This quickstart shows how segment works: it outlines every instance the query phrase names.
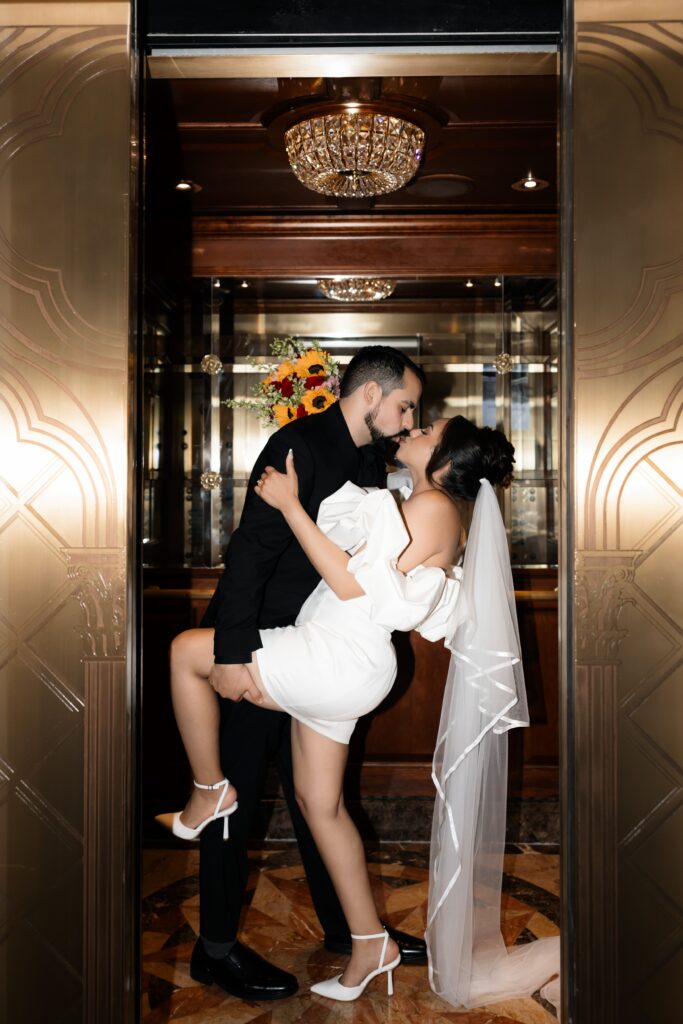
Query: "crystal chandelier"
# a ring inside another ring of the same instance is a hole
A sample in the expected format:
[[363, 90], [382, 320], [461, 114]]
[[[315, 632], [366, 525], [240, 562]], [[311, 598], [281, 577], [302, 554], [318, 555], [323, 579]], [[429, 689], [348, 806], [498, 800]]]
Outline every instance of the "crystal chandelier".
[[294, 125], [285, 132], [285, 141], [289, 162], [299, 181], [309, 189], [327, 195], [339, 197], [363, 198], [393, 192], [411, 180], [416, 172], [422, 156], [424, 144], [424, 132], [417, 126], [400, 118], [361, 107], [308, 118]]
[[347, 278], [327, 278], [318, 280], [318, 284], [324, 295], [328, 298], [343, 302], [364, 302], [377, 301], [389, 297], [394, 291], [396, 284], [395, 280], [383, 278]]

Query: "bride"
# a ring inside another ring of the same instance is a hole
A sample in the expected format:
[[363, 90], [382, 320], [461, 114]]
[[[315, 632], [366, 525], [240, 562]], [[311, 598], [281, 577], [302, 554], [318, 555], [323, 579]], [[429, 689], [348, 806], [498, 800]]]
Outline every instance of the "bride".
[[[371, 892], [362, 841], [343, 803], [343, 780], [350, 738], [358, 718], [375, 708], [392, 688], [397, 669], [390, 632], [415, 628], [429, 640], [444, 639], [458, 661], [453, 641], [466, 627], [468, 648], [475, 616], [463, 594], [468, 565], [460, 566], [464, 535], [458, 502], [476, 500], [472, 536], [478, 547], [500, 553], [500, 537], [490, 536], [500, 523], [505, 565], [494, 570], [505, 583], [510, 572], [504, 530], [491, 484], [509, 485], [512, 475], [514, 449], [501, 432], [476, 426], [460, 416], [414, 430], [400, 441], [399, 460], [411, 475], [412, 495], [399, 507], [388, 490], [367, 490], [348, 483], [322, 502], [316, 524], [299, 503], [296, 469], [290, 452], [284, 474], [268, 466], [255, 486], [261, 499], [281, 513], [322, 580], [303, 606], [294, 626], [260, 630], [262, 644], [247, 666], [252, 684], [243, 696], [265, 708], [286, 711], [292, 718], [292, 753], [296, 797], [333, 882], [352, 934], [352, 955], [344, 974], [312, 986], [313, 992], [342, 1001], [357, 999], [371, 979], [385, 972], [390, 995], [393, 971], [400, 961], [399, 949], [381, 925]], [[208, 679], [213, 661], [213, 629], [193, 629], [174, 639], [171, 652], [171, 681], [174, 710], [195, 780], [195, 790], [183, 811], [159, 818], [178, 836], [194, 840], [208, 823], [221, 818], [228, 837], [228, 817], [237, 809], [237, 794], [220, 770], [217, 701]], [[449, 898], [463, 867], [451, 799], [450, 755], [465, 760], [463, 728], [473, 713], [462, 706], [463, 722], [443, 722], [436, 754], [448, 778], [435, 777], [438, 795], [432, 858], [433, 887], [443, 890], [430, 893], [430, 928], [442, 943], [431, 950], [430, 975], [435, 989], [453, 975], [442, 939], [451, 947], [454, 934], [439, 935], [438, 911]], [[496, 676], [499, 666], [489, 663], [462, 684], [474, 694], [480, 737], [474, 737], [474, 750], [487, 734], [498, 735], [512, 725], [527, 724], [523, 686]], [[481, 608], [486, 617], [510, 619], [509, 606]], [[449, 678], [444, 708], [453, 703], [452, 691], [458, 680]], [[446, 997], [465, 1002], [463, 985]], [[473, 934], [460, 936], [458, 958], [467, 960], [463, 941]], [[483, 599], [500, 601], [500, 585]], [[517, 650], [503, 670], [505, 675], [519, 659]], [[492, 962], [487, 945], [486, 974], [491, 975]], [[467, 961], [468, 985], [476, 961]], [[502, 708], [494, 707], [499, 694], [506, 693]], [[478, 871], [474, 857], [465, 872]]]

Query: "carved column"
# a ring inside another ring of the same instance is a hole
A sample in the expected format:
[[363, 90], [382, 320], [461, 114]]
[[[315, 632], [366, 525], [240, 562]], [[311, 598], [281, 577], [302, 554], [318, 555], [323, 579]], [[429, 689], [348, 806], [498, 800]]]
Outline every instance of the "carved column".
[[82, 624], [78, 627], [83, 640], [85, 699], [84, 796], [84, 893], [85, 897], [84, 934], [85, 1021], [124, 1021], [131, 997], [120, 984], [129, 972], [125, 939], [129, 923], [130, 909], [124, 882], [131, 865], [124, 851], [132, 847], [135, 835], [131, 812], [122, 797], [130, 788], [133, 754], [128, 720], [130, 699], [126, 658], [126, 582], [124, 549], [82, 548], [65, 550], [68, 562], [68, 576], [75, 584], [73, 595], [82, 609]]
[[[580, 963], [580, 983], [591, 994], [593, 1010], [604, 1024], [618, 1024], [612, 986], [617, 975], [615, 935], [618, 921], [617, 857], [618, 845], [617, 807], [618, 791], [616, 729], [618, 698], [619, 645], [627, 633], [620, 621], [624, 606], [632, 600], [630, 588], [634, 578], [634, 560], [637, 552], [581, 551], [577, 554], [574, 584], [576, 646], [574, 737], [576, 757], [574, 804], [581, 831], [581, 845], [575, 852], [575, 882], [578, 899], [585, 910], [578, 918], [575, 939], [575, 953]], [[593, 941], [595, 934], [603, 938], [598, 944]], [[583, 957], [582, 952], [589, 949], [592, 954]]]

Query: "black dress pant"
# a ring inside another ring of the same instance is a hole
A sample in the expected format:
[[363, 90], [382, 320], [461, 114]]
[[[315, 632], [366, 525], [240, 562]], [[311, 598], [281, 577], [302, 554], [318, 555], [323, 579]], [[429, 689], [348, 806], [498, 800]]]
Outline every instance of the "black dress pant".
[[214, 942], [227, 942], [236, 939], [248, 875], [248, 836], [261, 794], [269, 759], [275, 756], [284, 793], [290, 811], [315, 909], [326, 936], [349, 940], [349, 930], [333, 885], [294, 796], [289, 715], [264, 709], [245, 701], [235, 702], [221, 699], [220, 747], [222, 767], [226, 776], [237, 789], [239, 808], [229, 819], [230, 839], [223, 841], [223, 821], [217, 821], [201, 833], [200, 860], [200, 930], [202, 937]]

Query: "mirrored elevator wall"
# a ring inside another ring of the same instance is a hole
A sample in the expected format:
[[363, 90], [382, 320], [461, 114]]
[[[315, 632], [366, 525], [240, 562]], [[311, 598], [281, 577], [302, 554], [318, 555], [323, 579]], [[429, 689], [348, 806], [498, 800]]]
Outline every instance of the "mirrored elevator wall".
[[[306, 344], [319, 343], [344, 369], [353, 354], [363, 346], [380, 343], [398, 346], [421, 365], [427, 378], [419, 413], [425, 423], [441, 416], [463, 415], [486, 425], [501, 427], [511, 438], [516, 450], [515, 480], [504, 500], [514, 566], [557, 566], [557, 426], [558, 313], [556, 279], [504, 277], [398, 282], [399, 291], [434, 289], [442, 298], [377, 302], [347, 310], [326, 301], [264, 298], [264, 292], [293, 293], [297, 285], [284, 279], [251, 282], [215, 277], [194, 279], [192, 294], [192, 332], [185, 337], [183, 351], [166, 332], [148, 334], [145, 380], [146, 439], [144, 545], [146, 566], [220, 567], [229, 538], [239, 521], [252, 465], [277, 424], [263, 425], [252, 410], [227, 408], [226, 400], [250, 401], [272, 360], [270, 347], [274, 339], [294, 336]], [[176, 551], [168, 551], [171, 528]]]
[[574, 838], [576, 901], [576, 1021], [606, 1024], [662, 1024], [682, 1019], [683, 983], [683, 589], [680, 582], [683, 563], [683, 230], [683, 23], [680, 3], [577, 1], [574, 130], [574, 348], [569, 412], [574, 425], [570, 501], [574, 529], [574, 612], [576, 832]]
[[126, 628], [131, 486], [129, 475], [130, 401], [128, 341], [131, 96], [128, 4], [7, 4], [0, 6], [0, 373], [0, 847], [0, 1019], [17, 1024], [43, 1020], [67, 1023], [121, 1021], [132, 992], [124, 986], [124, 946], [131, 933], [125, 896], [131, 885], [132, 823], [123, 813], [131, 758], [127, 744], [130, 687]]
[[[557, 415], [559, 336], [557, 278], [502, 275], [398, 279], [391, 299], [347, 305], [325, 299], [315, 279], [195, 277], [189, 286], [184, 318], [173, 325], [153, 294], [149, 299], [144, 371], [144, 569], [145, 663], [143, 840], [159, 843], [153, 815], [180, 798], [187, 784], [187, 768], [172, 717], [164, 664], [159, 661], [175, 633], [199, 622], [220, 573], [224, 551], [241, 515], [252, 465], [276, 424], [263, 425], [252, 408], [230, 408], [225, 401], [250, 401], [272, 362], [271, 345], [276, 338], [292, 337], [327, 349], [343, 370], [354, 353], [368, 344], [397, 345], [423, 367], [426, 378], [417, 422], [459, 414], [507, 432], [516, 448], [515, 478], [509, 491], [502, 492], [503, 512], [510, 539], [532, 726], [515, 738], [511, 749], [509, 839], [547, 849], [558, 844], [557, 505], [558, 457]], [[428, 840], [433, 797], [430, 770], [448, 654], [416, 635], [396, 635], [400, 678], [383, 705], [359, 725], [351, 745], [348, 796], [369, 837]], [[273, 777], [253, 837], [258, 840], [291, 838], [291, 827]]]

